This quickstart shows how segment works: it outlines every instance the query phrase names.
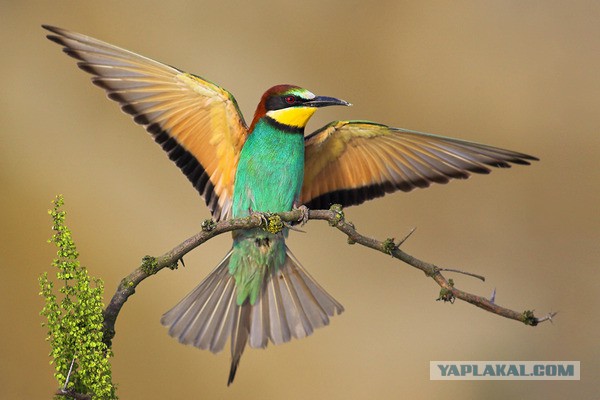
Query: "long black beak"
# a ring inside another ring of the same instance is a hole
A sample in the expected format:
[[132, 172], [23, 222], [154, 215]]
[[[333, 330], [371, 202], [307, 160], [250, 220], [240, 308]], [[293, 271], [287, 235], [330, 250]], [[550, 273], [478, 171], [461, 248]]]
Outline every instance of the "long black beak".
[[351, 104], [343, 100], [331, 97], [322, 96], [318, 96], [313, 99], [305, 102], [304, 102], [303, 106], [315, 107], [338, 106], [350, 106]]

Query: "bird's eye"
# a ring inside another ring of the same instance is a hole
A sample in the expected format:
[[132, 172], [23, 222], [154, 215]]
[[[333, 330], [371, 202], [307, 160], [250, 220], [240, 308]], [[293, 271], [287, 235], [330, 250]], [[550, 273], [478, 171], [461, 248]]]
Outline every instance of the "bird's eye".
[[286, 103], [291, 105], [296, 103], [297, 99], [296, 96], [290, 95], [288, 97], [287, 95], [284, 99]]

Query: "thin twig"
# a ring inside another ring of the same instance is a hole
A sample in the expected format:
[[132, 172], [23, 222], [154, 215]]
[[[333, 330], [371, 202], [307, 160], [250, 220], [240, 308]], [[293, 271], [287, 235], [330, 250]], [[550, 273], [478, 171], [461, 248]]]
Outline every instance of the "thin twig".
[[62, 390], [64, 391], [62, 392], [66, 391], [70, 378], [75, 360], [76, 359], [74, 356], [71, 362], [69, 370], [66, 378], [65, 383]]
[[[441, 287], [439, 299], [446, 301], [462, 300], [492, 313], [533, 326], [541, 322], [551, 320], [556, 313], [551, 313], [542, 318], [535, 317], [533, 311], [527, 310], [521, 312], [502, 307], [487, 299], [461, 290], [455, 287], [453, 282], [448, 280], [442, 275], [442, 271], [457, 272], [484, 280], [482, 276], [467, 272], [441, 268], [416, 258], [402, 251], [392, 239], [381, 241], [360, 234], [351, 222], [346, 222], [340, 206], [334, 206], [329, 210], [308, 210], [308, 220], [324, 220], [348, 236], [348, 243], [356, 243], [392, 256], [422, 271], [431, 278]], [[218, 235], [240, 229], [248, 229], [265, 226], [265, 218], [258, 213], [247, 217], [215, 222], [208, 220], [202, 224], [202, 231], [186, 240], [171, 250], [158, 257], [144, 257], [141, 265], [121, 281], [117, 290], [104, 312], [104, 340], [109, 347], [115, 334], [115, 322], [123, 305], [143, 280], [165, 268], [174, 269], [185, 254]], [[302, 215], [302, 210], [293, 211], [268, 215], [267, 225], [271, 226], [271, 219], [281, 218], [278, 223], [283, 226], [282, 222], [297, 222]], [[410, 236], [411, 232], [400, 243]]]
[[551, 323], [553, 323], [553, 317], [557, 315], [559, 313], [557, 312], [550, 312], [545, 316], [541, 318], [538, 318], [538, 323], [546, 321], [548, 321]]
[[484, 276], [469, 272], [459, 270], [455, 269], [447, 268], [439, 268], [439, 271], [443, 271], [450, 272], [458, 273], [476, 278], [482, 281], [485, 281], [485, 277]]
[[398, 242], [397, 246], [400, 247], [405, 241], [409, 239], [416, 230], [416, 227], [414, 227]]

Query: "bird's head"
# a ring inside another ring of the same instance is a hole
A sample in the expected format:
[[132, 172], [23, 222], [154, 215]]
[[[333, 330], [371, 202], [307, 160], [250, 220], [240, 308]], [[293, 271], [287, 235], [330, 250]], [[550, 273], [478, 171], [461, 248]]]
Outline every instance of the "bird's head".
[[252, 123], [250, 129], [251, 131], [259, 120], [266, 117], [278, 124], [284, 127], [289, 127], [293, 129], [302, 131], [317, 108], [336, 105], [345, 106], [351, 105], [346, 101], [330, 97], [322, 96], [317, 96], [305, 89], [292, 85], [283, 84], [275, 86], [269, 89], [264, 93], [258, 106]]

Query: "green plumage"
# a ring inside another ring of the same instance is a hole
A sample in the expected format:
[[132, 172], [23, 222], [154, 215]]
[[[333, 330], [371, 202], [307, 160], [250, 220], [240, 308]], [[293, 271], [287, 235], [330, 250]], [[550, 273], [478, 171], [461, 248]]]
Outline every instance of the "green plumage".
[[[236, 173], [233, 201], [233, 217], [241, 217], [249, 215], [251, 211], [266, 212], [276, 212], [289, 211], [300, 194], [304, 171], [304, 138], [302, 134], [283, 132], [262, 119], [257, 124], [247, 140], [242, 150]], [[240, 306], [247, 299], [254, 305], [259, 294], [265, 275], [269, 268], [280, 269], [285, 261], [285, 249], [284, 238], [287, 234], [287, 230], [277, 234], [271, 234], [261, 229], [249, 230], [234, 233], [234, 244], [229, 266], [230, 273], [235, 277], [237, 293], [237, 302]]]

